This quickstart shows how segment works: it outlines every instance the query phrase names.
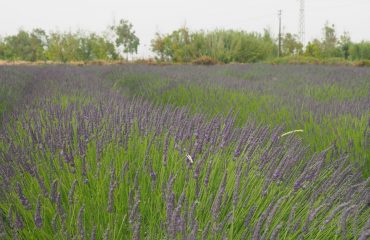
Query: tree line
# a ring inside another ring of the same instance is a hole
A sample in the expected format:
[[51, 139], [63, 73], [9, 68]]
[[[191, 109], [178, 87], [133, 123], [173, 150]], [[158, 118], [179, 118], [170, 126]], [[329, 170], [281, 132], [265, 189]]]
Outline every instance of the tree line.
[[[17, 34], [0, 38], [0, 59], [15, 61], [19, 60], [30, 61], [55, 61], [59, 62], [128, 59], [128, 56], [136, 53], [140, 42], [130, 22], [123, 19], [117, 24], [109, 26], [103, 34], [91, 33], [86, 33], [82, 31], [70, 32], [59, 32], [55, 31], [48, 33], [39, 28], [29, 31], [19, 30]], [[278, 58], [278, 39], [274, 38], [269, 31], [265, 30], [261, 33], [231, 30], [197, 31], [191, 31], [186, 27], [182, 27], [172, 32], [165, 34], [157, 33], [151, 41], [151, 48], [157, 61], [183, 63], [192, 62], [200, 58], [205, 57], [224, 63], [236, 62], [247, 63], [263, 61]], [[305, 47], [299, 40], [298, 36], [290, 33], [283, 34], [281, 38], [281, 49], [280, 56], [296, 56], [311, 57], [320, 59], [333, 58], [340, 58], [348, 60], [370, 60], [370, 41], [365, 41], [354, 43], [346, 32], [338, 37], [334, 26], [327, 23], [322, 30], [322, 38], [310, 41]]]
[[[152, 42], [152, 49], [159, 59], [163, 61], [186, 62], [192, 61], [203, 56], [209, 57], [224, 63], [237, 62], [248, 63], [278, 58], [278, 39], [272, 37], [269, 31], [265, 30], [263, 34], [229, 30], [218, 30], [207, 32], [202, 31], [194, 32], [190, 32], [188, 28], [183, 27], [168, 34], [157, 34]], [[363, 41], [359, 43], [352, 42], [348, 33], [344, 33], [338, 37], [335, 30], [335, 26], [327, 23], [322, 30], [323, 32], [321, 39], [315, 39], [311, 41], [305, 46], [300, 42], [298, 36], [290, 33], [283, 34], [281, 38], [281, 51], [280, 56], [295, 56], [312, 57], [321, 59], [326, 58], [342, 58], [350, 60], [370, 60], [370, 41]]]
[[152, 49], [161, 61], [188, 62], [203, 56], [207, 56], [224, 63], [235, 62], [255, 62], [274, 57], [277, 53], [277, 47], [274, 40], [268, 31], [264, 31], [264, 34], [254, 33], [250, 33], [242, 31], [226, 30], [218, 30], [210, 32], [205, 32], [203, 31], [191, 33], [187, 28], [184, 27], [165, 35], [156, 34], [155, 38], [152, 41]]
[[16, 61], [18, 60], [29, 61], [51, 61], [62, 62], [81, 61], [104, 60], [118, 60], [126, 57], [130, 54], [136, 53], [139, 45], [139, 39], [136, 35], [132, 24], [126, 20], [120, 20], [118, 24], [109, 26], [103, 34], [91, 33], [86, 33], [82, 31], [72, 32], [58, 32], [56, 31], [48, 33], [42, 29], [38, 28], [31, 31], [19, 30], [17, 34], [0, 38], [0, 59]]

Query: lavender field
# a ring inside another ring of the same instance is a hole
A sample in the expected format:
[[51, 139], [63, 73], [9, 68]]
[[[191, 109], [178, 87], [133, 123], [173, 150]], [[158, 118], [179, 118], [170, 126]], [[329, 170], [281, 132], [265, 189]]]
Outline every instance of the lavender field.
[[157, 66], [128, 64], [99, 66], [40, 65], [34, 66], [0, 66], [0, 239], [362, 239], [369, 239], [370, 232], [370, 68], [299, 65], [224, 65], [207, 67], [186, 65]]

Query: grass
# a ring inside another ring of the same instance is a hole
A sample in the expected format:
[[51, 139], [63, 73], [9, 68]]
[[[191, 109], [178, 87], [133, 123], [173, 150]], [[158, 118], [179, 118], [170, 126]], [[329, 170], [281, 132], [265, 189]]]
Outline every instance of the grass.
[[267, 63], [276, 64], [305, 64], [326, 65], [345, 66], [360, 67], [369, 67], [370, 65], [370, 61], [368, 60], [347, 60], [343, 58], [320, 58], [301, 56], [288, 56], [286, 57], [276, 58], [272, 60], [268, 61], [266, 61]]

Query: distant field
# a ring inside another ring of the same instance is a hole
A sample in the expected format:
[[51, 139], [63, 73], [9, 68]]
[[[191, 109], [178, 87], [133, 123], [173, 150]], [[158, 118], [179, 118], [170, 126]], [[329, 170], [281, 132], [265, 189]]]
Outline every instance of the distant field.
[[99, 66], [35, 65], [0, 66], [0, 239], [39, 239], [232, 239], [368, 239], [370, 233], [370, 68], [309, 65], [270, 65], [264, 64], [203, 66], [181, 65], [157, 66], [128, 64]]
[[353, 68], [349, 67], [282, 65], [262, 65], [231, 65], [207, 67], [189, 66], [171, 66], [159, 68], [155, 67], [135, 66], [119, 69], [110, 73], [109, 77], [114, 83], [114, 88], [127, 95], [143, 97], [152, 102], [159, 104], [169, 104], [177, 106], [185, 106], [193, 112], [214, 115], [221, 113], [226, 116], [231, 109], [236, 115], [237, 124], [251, 122], [272, 127], [283, 125], [287, 131], [298, 129], [305, 130], [299, 136], [305, 143], [309, 145], [312, 152], [320, 151], [332, 146], [339, 152], [346, 154], [363, 169], [365, 175], [370, 176], [370, 149], [369, 144], [370, 104], [370, 68]]

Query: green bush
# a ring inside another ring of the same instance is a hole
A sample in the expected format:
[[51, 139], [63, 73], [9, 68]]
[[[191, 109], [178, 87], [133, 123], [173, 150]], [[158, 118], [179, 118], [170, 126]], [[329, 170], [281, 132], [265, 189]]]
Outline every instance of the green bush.
[[203, 56], [201, 57], [200, 57], [192, 61], [192, 64], [199, 65], [214, 65], [219, 63], [218, 61], [208, 56]]

